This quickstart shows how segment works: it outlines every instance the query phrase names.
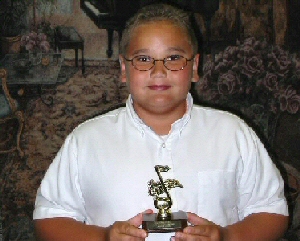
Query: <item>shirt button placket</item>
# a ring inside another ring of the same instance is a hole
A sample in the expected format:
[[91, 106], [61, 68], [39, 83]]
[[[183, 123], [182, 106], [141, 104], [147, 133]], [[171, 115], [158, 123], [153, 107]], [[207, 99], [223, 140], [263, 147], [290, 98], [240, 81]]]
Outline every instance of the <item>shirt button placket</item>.
[[[163, 163], [165, 164], [163, 165], [168, 165], [172, 170], [173, 164], [171, 158], [171, 154], [170, 143], [168, 139], [167, 141], [162, 143], [161, 146], [161, 151], [162, 155], [161, 155]], [[170, 177], [169, 176], [171, 175], [172, 171], [168, 171], [168, 172], [163, 175]]]

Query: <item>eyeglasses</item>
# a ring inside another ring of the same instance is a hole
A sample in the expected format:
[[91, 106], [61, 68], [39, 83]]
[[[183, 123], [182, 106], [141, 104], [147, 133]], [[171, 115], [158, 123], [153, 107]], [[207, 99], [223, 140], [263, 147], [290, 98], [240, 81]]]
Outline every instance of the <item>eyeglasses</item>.
[[173, 71], [177, 71], [181, 70], [186, 66], [188, 61], [190, 61], [194, 59], [194, 57], [188, 59], [182, 56], [178, 55], [171, 55], [163, 59], [155, 59], [149, 56], [145, 55], [138, 55], [140, 56], [136, 56], [131, 59], [123, 58], [127, 61], [130, 61], [134, 67], [136, 69], [140, 71], [147, 71], [154, 67], [156, 61], [163, 61], [163, 65], [169, 70]]

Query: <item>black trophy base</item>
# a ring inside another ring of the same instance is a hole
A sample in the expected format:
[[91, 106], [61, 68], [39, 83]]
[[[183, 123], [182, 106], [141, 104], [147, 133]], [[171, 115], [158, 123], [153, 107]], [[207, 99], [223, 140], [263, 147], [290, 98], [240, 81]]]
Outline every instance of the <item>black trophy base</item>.
[[182, 231], [186, 226], [187, 228], [187, 214], [182, 211], [178, 211], [180, 212], [175, 212], [171, 213], [171, 217], [169, 219], [163, 220], [158, 220], [156, 212], [155, 214], [143, 214], [142, 228], [146, 230], [147, 232], [152, 233], [167, 233], [171, 232]]

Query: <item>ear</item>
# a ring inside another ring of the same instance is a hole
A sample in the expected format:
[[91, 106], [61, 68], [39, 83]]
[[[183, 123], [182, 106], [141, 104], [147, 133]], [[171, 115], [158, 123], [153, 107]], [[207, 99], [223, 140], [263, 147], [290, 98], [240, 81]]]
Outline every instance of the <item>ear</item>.
[[200, 54], [196, 54], [193, 61], [193, 69], [192, 78], [192, 82], [198, 82], [200, 79], [198, 72], [198, 68], [199, 64]]
[[125, 61], [122, 55], [119, 55], [119, 60], [121, 72], [121, 77], [120, 75], [121, 81], [122, 83], [126, 83], [127, 82], [126, 73], [126, 68]]

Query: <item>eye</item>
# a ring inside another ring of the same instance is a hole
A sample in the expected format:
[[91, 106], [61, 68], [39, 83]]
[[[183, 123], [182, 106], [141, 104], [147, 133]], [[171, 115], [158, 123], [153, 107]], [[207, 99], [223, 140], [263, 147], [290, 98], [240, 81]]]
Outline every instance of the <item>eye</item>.
[[179, 55], [169, 55], [171, 56], [166, 57], [166, 61], [177, 61], [182, 59], [183, 57]]
[[135, 61], [140, 62], [146, 63], [147, 62], [151, 62], [152, 60], [153, 59], [149, 56], [142, 55], [134, 57]]

